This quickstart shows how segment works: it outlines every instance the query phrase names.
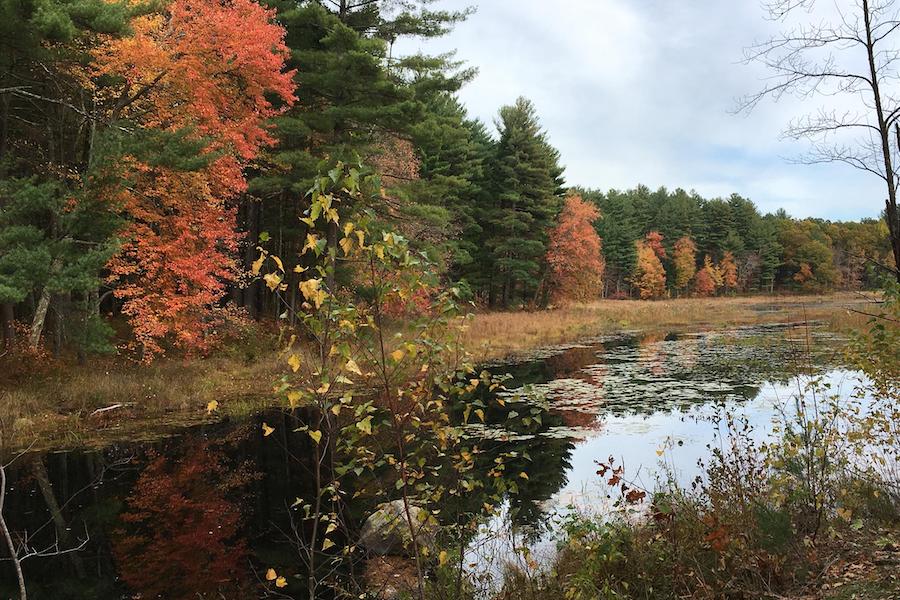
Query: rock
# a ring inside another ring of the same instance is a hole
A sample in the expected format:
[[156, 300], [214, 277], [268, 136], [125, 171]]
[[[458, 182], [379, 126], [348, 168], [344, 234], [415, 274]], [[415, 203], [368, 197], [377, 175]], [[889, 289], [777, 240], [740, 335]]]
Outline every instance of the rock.
[[435, 546], [436, 525], [429, 521], [427, 513], [419, 507], [411, 506], [409, 510], [414, 526], [412, 531], [407, 520], [403, 500], [395, 500], [380, 505], [366, 520], [361, 530], [359, 543], [370, 552], [379, 555], [406, 556], [412, 554], [413, 529], [418, 543], [433, 550]]

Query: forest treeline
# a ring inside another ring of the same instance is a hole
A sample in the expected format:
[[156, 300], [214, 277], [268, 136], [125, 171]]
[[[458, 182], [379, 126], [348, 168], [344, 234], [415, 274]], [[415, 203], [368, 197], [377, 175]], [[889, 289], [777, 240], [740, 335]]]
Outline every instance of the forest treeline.
[[[310, 211], [308, 192], [319, 178], [349, 165], [352, 178], [379, 173], [382, 188], [366, 202], [339, 193], [334, 215], [369, 214], [375, 228], [396, 230], [439, 267], [446, 281], [476, 302], [493, 307], [546, 304], [557, 299], [559, 288], [578, 290], [578, 298], [726, 293], [750, 291], [851, 289], [873, 285], [870, 266], [890, 260], [886, 226], [876, 219], [851, 224], [792, 219], [782, 212], [764, 216], [745, 198], [707, 199], [679, 190], [590, 191], [567, 188], [559, 156], [530, 101], [521, 98], [498, 110], [493, 129], [468, 115], [456, 94], [476, 72], [446, 55], [393, 56], [397, 39], [443, 36], [469, 13], [436, 10], [429, 0], [394, 2], [366, 0], [274, 1], [171, 0], [166, 2], [25, 0], [0, 3], [0, 316], [5, 347], [74, 348], [82, 356], [124, 343], [146, 359], [173, 348], [202, 351], [221, 337], [233, 319], [275, 317], [303, 302], [296, 290], [305, 277], [301, 249], [313, 245], [322, 253], [339, 255], [337, 217], [323, 226]], [[284, 293], [276, 297], [249, 274], [262, 248], [287, 260]], [[339, 268], [331, 285], [345, 282]]]

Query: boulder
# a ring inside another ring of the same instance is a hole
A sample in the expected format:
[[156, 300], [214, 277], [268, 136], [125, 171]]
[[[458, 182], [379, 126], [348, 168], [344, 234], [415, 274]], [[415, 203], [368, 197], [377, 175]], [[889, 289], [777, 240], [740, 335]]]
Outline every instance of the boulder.
[[361, 530], [359, 544], [370, 552], [377, 555], [409, 556], [413, 551], [412, 539], [416, 538], [418, 543], [433, 550], [435, 546], [436, 526], [424, 510], [416, 506], [410, 506], [410, 515], [414, 525], [410, 529], [402, 499], [379, 504], [377, 508], [366, 520]]

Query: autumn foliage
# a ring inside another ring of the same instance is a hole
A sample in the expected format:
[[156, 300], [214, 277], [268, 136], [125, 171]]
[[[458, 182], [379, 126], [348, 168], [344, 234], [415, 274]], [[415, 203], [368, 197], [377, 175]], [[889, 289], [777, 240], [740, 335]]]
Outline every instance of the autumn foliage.
[[284, 29], [273, 23], [274, 13], [249, 0], [176, 0], [159, 12], [137, 17], [132, 21], [133, 36], [109, 40], [95, 54], [95, 76], [111, 76], [121, 81], [109, 106], [110, 118], [137, 122], [142, 129], [169, 133], [190, 132], [189, 138], [202, 144], [200, 165], [190, 168], [168, 161], [143, 162], [137, 157], [126, 157], [118, 167], [131, 185], [115, 187], [109, 198], [128, 216], [120, 252], [109, 262], [110, 277], [130, 319], [137, 340], [147, 357], [162, 351], [159, 340], [170, 336], [177, 345], [188, 349], [203, 348], [216, 325], [213, 306], [223, 294], [225, 283], [236, 275], [233, 257], [239, 242], [231, 200], [247, 188], [242, 169], [272, 139], [266, 129], [265, 120], [279, 112], [267, 96], [277, 96], [284, 105], [293, 102], [293, 73], [282, 70], [288, 51], [283, 42]]
[[242, 489], [255, 476], [243, 466], [235, 470], [226, 463], [220, 450], [206, 442], [190, 446], [183, 456], [173, 459], [160, 455], [152, 456], [127, 500], [127, 507], [121, 518], [124, 526], [112, 536], [112, 549], [121, 578], [132, 591], [146, 598], [168, 598], [174, 600], [198, 598], [250, 598], [247, 588], [249, 551], [239, 534], [243, 519], [239, 500], [243, 493]]
[[636, 252], [637, 260], [633, 282], [638, 289], [641, 299], [654, 299], [663, 297], [666, 292], [666, 273], [659, 257], [666, 255], [661, 243], [663, 237], [657, 232], [650, 232], [645, 239], [636, 241]]
[[554, 304], [563, 304], [574, 301], [587, 301], [598, 297], [601, 290], [603, 274], [605, 266], [602, 254], [602, 242], [592, 224], [600, 217], [598, 209], [578, 196], [570, 196], [566, 200], [557, 225], [551, 230], [547, 261], [550, 269], [551, 299]]
[[718, 268], [720, 275], [722, 279], [722, 283], [727, 290], [733, 290], [737, 288], [738, 282], [738, 272], [733, 253], [729, 251], [725, 251], [723, 257], [719, 263]]
[[716, 291], [718, 275], [709, 256], [704, 256], [704, 266], [696, 272], [693, 285], [695, 294], [701, 297], [708, 297], [714, 295]]
[[675, 288], [678, 290], [685, 290], [696, 274], [696, 245], [690, 237], [684, 236], [675, 242], [673, 249], [673, 260], [675, 272]]

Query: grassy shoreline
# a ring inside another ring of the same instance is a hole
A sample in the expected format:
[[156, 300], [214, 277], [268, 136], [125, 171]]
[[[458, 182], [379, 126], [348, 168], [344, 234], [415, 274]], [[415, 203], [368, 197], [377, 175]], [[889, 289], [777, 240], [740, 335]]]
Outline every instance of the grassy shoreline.
[[[7, 447], [54, 447], [102, 446], [116, 441], [150, 439], [182, 427], [250, 414], [273, 404], [272, 385], [283, 367], [274, 350], [264, 351], [259, 343], [250, 353], [237, 348], [206, 359], [164, 359], [148, 366], [107, 359], [97, 360], [86, 366], [77, 366], [60, 361], [50, 362], [39, 373], [0, 384], [0, 431]], [[823, 296], [795, 296], [688, 299], [657, 301], [604, 301], [549, 310], [475, 313], [461, 340], [477, 362], [522, 359], [532, 351], [552, 345], [575, 342], [588, 337], [628, 330], [707, 330], [761, 323], [823, 321], [834, 330], [843, 331], [863, 325], [867, 317], [850, 311], [876, 298], [870, 294], [840, 294]], [[205, 408], [214, 399], [220, 407], [212, 416]]]

